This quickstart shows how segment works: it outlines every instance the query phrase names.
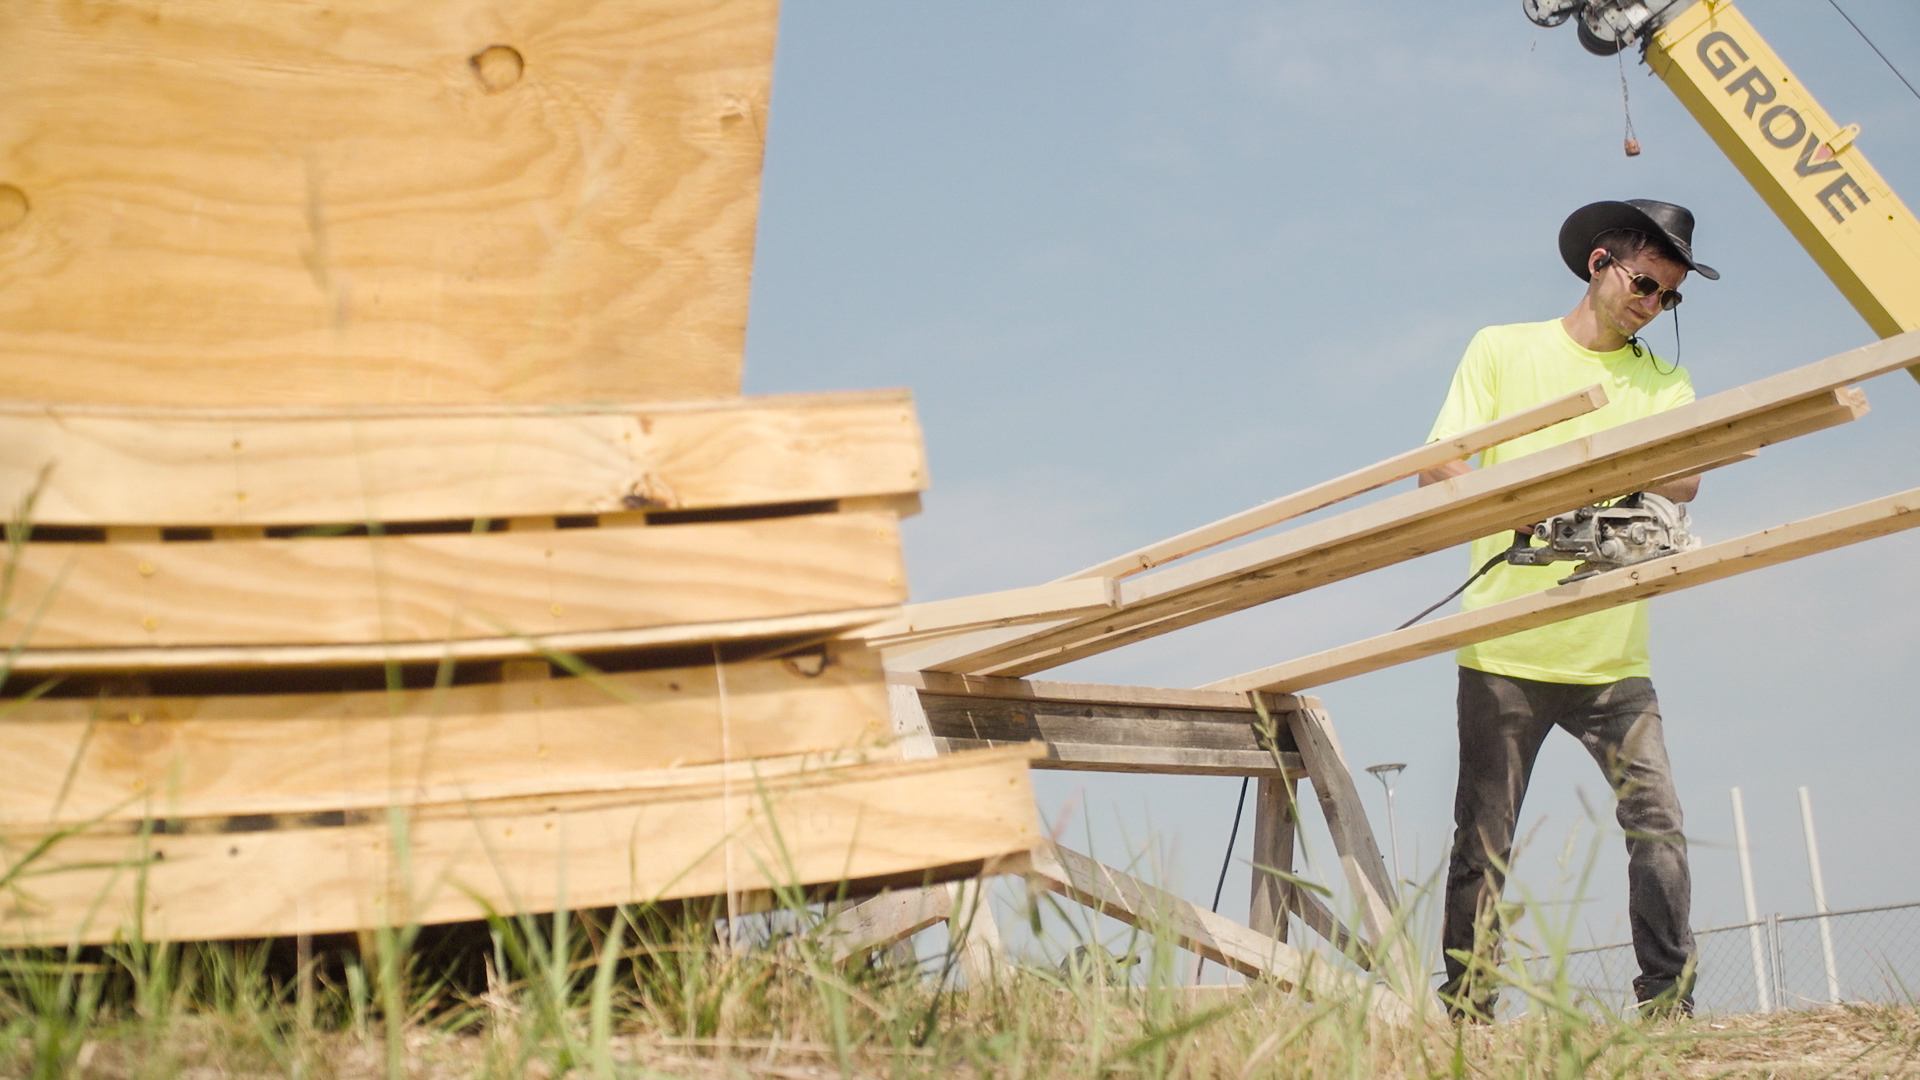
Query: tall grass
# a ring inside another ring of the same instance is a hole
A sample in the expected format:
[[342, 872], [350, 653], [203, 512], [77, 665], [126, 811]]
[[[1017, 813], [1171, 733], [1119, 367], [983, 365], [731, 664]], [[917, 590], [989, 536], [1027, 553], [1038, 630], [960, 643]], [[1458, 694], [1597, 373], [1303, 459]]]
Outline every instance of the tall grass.
[[[1674, 1070], [1712, 1050], [1720, 1037], [1701, 1022], [1640, 1024], [1595, 1013], [1558, 977], [1535, 979], [1524, 964], [1501, 965], [1492, 974], [1525, 1005], [1519, 1016], [1494, 1026], [1452, 1026], [1425, 1000], [1414, 1023], [1390, 1026], [1372, 1017], [1360, 992], [1310, 998], [1273, 986], [1193, 988], [1184, 984], [1191, 963], [1157, 935], [1142, 935], [1143, 963], [1130, 967], [1093, 963], [1011, 965], [977, 985], [962, 985], [948, 952], [902, 961], [896, 953], [836, 963], [820, 907], [792, 894], [772, 913], [741, 918], [732, 929], [716, 904], [627, 907], [583, 913], [494, 917], [457, 940], [485, 954], [478, 980], [418, 929], [365, 936], [359, 948], [318, 952], [303, 970], [263, 943], [166, 944], [133, 940], [101, 949], [26, 950], [0, 954], [0, 1073], [26, 1077], [244, 1074], [285, 1077], [791, 1075], [797, 1067], [837, 1076], [978, 1077], [1619, 1077]], [[1065, 942], [1041, 942], [1046, 952], [1072, 952]], [[315, 987], [303, 1004], [298, 987], [305, 978]]]

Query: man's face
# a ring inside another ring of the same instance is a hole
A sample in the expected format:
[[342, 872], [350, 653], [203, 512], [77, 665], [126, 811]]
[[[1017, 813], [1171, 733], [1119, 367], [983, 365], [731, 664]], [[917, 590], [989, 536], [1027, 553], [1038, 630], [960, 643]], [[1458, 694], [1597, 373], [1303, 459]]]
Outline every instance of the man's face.
[[[1664, 289], [1677, 289], [1687, 275], [1687, 268], [1650, 247], [1632, 256], [1615, 260], [1593, 272], [1593, 281], [1590, 289], [1596, 311], [1604, 325], [1621, 336], [1631, 338], [1661, 312], [1661, 292], [1639, 298], [1632, 294], [1630, 283], [1635, 274], [1643, 274], [1657, 280]], [[1606, 252], [1596, 248], [1589, 256], [1590, 268]]]

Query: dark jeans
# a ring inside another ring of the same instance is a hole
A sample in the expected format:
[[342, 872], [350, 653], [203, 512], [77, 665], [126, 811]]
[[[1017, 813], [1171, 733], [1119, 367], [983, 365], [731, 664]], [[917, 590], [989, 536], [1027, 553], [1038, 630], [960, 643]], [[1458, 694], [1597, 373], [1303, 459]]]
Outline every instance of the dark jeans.
[[1616, 820], [1625, 833], [1629, 864], [1629, 918], [1640, 975], [1633, 983], [1641, 1001], [1675, 989], [1684, 997], [1690, 988], [1679, 984], [1696, 952], [1689, 921], [1691, 883], [1681, 815], [1662, 735], [1662, 722], [1651, 680], [1635, 677], [1604, 685], [1568, 685], [1515, 678], [1460, 668], [1458, 699], [1460, 755], [1455, 811], [1456, 828], [1446, 886], [1443, 934], [1448, 993], [1460, 990], [1466, 966], [1452, 955], [1457, 950], [1497, 958], [1499, 927], [1476, 943], [1476, 924], [1486, 919], [1505, 882], [1500, 867], [1509, 863], [1518, 814], [1540, 746], [1555, 725], [1579, 739], [1604, 772], [1617, 798]]

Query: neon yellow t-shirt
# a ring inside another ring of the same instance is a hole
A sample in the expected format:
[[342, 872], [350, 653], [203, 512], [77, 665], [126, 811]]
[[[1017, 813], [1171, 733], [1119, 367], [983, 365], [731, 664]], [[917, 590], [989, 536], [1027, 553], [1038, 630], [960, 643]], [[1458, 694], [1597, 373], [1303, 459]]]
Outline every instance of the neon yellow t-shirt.
[[[1691, 402], [1695, 397], [1686, 370], [1661, 363], [1643, 344], [1641, 357], [1628, 347], [1604, 354], [1577, 345], [1557, 319], [1546, 322], [1487, 327], [1474, 336], [1459, 366], [1428, 441], [1437, 441], [1599, 382], [1607, 392], [1609, 403], [1590, 413], [1482, 451], [1478, 463], [1483, 468]], [[1596, 685], [1650, 674], [1646, 604], [1643, 600], [1465, 647], [1456, 654], [1461, 667], [1544, 682]], [[1518, 567], [1501, 563], [1465, 591], [1462, 609], [1473, 609], [1549, 588], [1574, 571], [1574, 562], [1544, 567]], [[1475, 570], [1512, 544], [1511, 530], [1473, 542], [1470, 563]]]

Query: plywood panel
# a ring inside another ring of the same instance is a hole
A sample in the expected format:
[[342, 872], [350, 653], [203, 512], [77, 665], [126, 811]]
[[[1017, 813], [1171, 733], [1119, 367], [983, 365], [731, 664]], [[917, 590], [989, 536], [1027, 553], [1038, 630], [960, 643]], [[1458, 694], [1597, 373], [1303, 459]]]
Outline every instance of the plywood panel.
[[564, 678], [521, 680], [395, 692], [50, 698], [10, 703], [0, 722], [0, 759], [8, 762], [9, 783], [0, 787], [0, 825], [186, 815], [301, 813], [471, 794], [516, 783], [522, 792], [579, 790], [588, 779], [655, 769], [698, 778], [698, 767], [729, 760], [848, 750], [893, 755], [882, 675], [870, 652], [840, 649], [823, 669], [775, 660]]
[[176, 410], [0, 405], [0, 506], [9, 511], [37, 489], [32, 520], [43, 525], [300, 525], [369, 521], [424, 521], [702, 509], [893, 495], [924, 490], [927, 476], [921, 432], [907, 391], [876, 392], [569, 408], [358, 410]]
[[426, 642], [526, 635], [558, 635], [886, 607], [904, 600], [905, 581], [894, 514], [874, 511], [720, 523], [488, 533], [170, 542], [30, 543], [22, 547], [0, 640], [37, 649]]
[[[200, 939], [336, 931], [407, 921], [440, 922], [482, 917], [487, 911], [538, 911], [763, 890], [773, 886], [977, 869], [982, 860], [1021, 856], [1041, 840], [1023, 750], [1015, 749], [795, 773], [766, 779], [583, 795], [451, 803], [403, 812], [350, 814], [336, 827], [201, 832], [191, 822], [169, 823], [167, 834], [138, 835], [119, 825], [61, 839], [38, 863], [25, 865], [0, 904], [0, 940], [10, 944], [108, 941], [140, 918], [148, 938]], [[9, 864], [45, 833], [11, 829], [4, 845]]]
[[704, 397], [737, 394], [778, 0], [414, 0], [343, 4], [312, 0], [238, 5], [207, 0], [0, 4], [0, 178], [15, 209], [0, 230], [0, 345], [6, 394], [17, 399], [167, 404], [569, 401]]

